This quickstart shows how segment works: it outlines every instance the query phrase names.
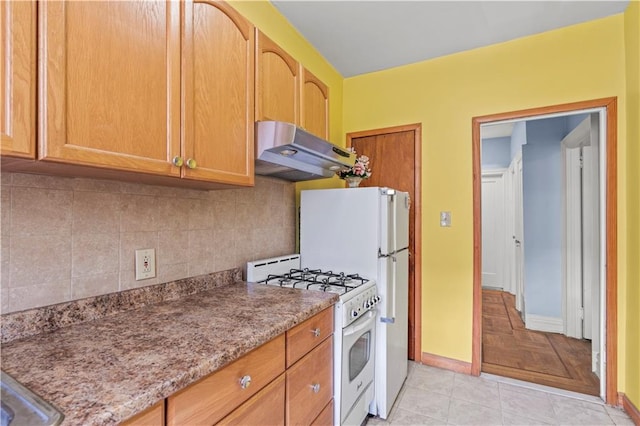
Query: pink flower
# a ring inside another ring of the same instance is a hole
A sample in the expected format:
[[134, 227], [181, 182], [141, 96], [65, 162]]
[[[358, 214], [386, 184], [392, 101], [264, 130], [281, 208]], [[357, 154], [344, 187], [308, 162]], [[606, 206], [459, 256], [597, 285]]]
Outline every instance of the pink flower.
[[[343, 169], [336, 173], [342, 179], [352, 176], [362, 177], [364, 179], [371, 177], [371, 171], [369, 167], [369, 157], [362, 155], [358, 157], [357, 156], [355, 164], [351, 167], [347, 169]], [[355, 154], [355, 150], [351, 151]]]

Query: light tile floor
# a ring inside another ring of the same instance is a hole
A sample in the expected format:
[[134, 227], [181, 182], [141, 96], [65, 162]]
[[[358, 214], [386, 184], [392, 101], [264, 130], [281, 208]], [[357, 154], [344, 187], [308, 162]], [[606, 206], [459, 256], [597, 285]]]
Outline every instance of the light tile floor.
[[369, 418], [367, 422], [368, 426], [389, 425], [584, 425], [633, 425], [632, 421], [623, 410], [605, 405], [599, 398], [491, 375], [482, 374], [479, 378], [410, 362], [408, 377], [394, 405], [387, 421], [377, 418]]

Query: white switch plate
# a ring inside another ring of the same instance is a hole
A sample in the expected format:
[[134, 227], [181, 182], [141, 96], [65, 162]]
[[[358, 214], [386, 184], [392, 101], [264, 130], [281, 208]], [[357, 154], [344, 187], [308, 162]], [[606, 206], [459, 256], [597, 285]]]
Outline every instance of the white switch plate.
[[135, 270], [136, 274], [135, 279], [138, 280], [142, 280], [156, 277], [155, 249], [140, 249], [135, 251]]
[[449, 211], [441, 211], [440, 214], [440, 226], [443, 227], [450, 227], [451, 225], [451, 212]]

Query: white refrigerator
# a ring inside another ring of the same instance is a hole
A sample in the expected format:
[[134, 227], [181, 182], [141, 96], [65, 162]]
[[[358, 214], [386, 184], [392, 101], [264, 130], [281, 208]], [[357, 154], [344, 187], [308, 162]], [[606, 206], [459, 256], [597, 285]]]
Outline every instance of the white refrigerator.
[[370, 406], [370, 413], [386, 419], [407, 376], [408, 362], [408, 277], [409, 211], [410, 201], [408, 193], [380, 187], [309, 190], [301, 191], [300, 231], [300, 251], [302, 267], [317, 268], [359, 274], [363, 277], [376, 280], [380, 301], [377, 314], [375, 362], [375, 399]]

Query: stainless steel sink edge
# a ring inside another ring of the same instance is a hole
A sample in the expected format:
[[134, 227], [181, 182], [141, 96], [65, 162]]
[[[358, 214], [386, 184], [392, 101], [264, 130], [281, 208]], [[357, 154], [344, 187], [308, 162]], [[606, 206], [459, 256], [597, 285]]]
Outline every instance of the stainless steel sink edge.
[[27, 388], [20, 383], [4, 371], [0, 371], [0, 382], [1, 392], [0, 397], [2, 401], [2, 423], [0, 426], [18, 426], [22, 425], [37, 426], [55, 426], [61, 424], [64, 418], [62, 412]]

